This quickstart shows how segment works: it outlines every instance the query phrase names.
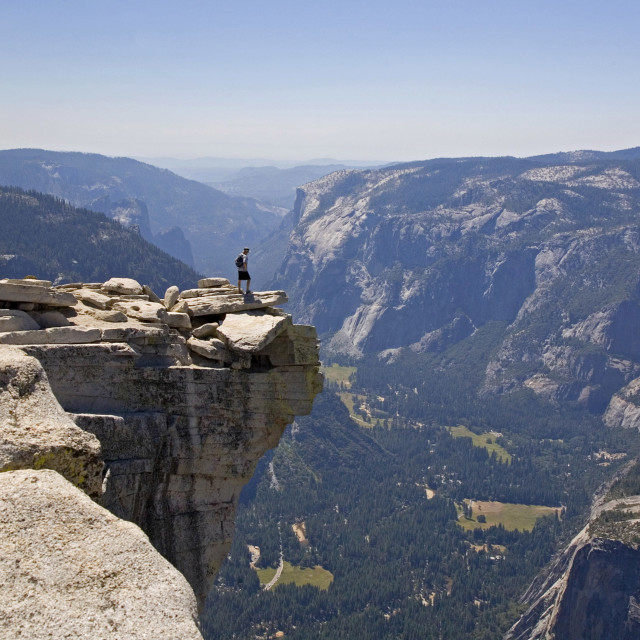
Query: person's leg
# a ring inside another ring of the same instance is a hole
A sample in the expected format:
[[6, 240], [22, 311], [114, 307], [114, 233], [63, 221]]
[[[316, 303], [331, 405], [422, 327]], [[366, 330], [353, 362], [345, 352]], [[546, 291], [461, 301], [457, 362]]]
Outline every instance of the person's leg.
[[242, 293], [241, 282], [242, 281], [238, 280], [238, 284], [237, 285], [239, 294], [240, 293]]
[[247, 281], [246, 289], [246, 293], [250, 293], [251, 292], [250, 288], [250, 284], [251, 280], [249, 278]]

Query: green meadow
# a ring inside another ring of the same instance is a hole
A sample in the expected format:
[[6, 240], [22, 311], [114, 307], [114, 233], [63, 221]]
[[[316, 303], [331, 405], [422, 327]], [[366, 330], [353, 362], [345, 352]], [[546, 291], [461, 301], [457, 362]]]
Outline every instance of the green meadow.
[[[319, 566], [312, 568], [302, 568], [292, 565], [288, 562], [284, 561], [282, 574], [275, 586], [283, 584], [294, 584], [297, 586], [310, 585], [315, 586], [322, 590], [327, 590], [333, 579], [333, 574]], [[270, 568], [265, 569], [257, 569], [258, 576], [262, 585], [269, 583], [275, 575], [276, 569]]]
[[504, 462], [511, 463], [512, 457], [503, 447], [495, 442], [496, 437], [500, 437], [493, 433], [475, 434], [464, 426], [446, 427], [453, 437], [470, 437], [474, 446], [484, 448], [490, 453], [495, 452], [498, 459]]

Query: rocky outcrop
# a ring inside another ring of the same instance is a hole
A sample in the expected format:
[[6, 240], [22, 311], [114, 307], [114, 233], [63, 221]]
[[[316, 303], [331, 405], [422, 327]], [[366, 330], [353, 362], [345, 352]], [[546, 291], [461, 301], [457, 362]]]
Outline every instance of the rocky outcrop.
[[623, 388], [613, 395], [609, 404], [603, 416], [603, 420], [608, 427], [636, 428], [640, 430], [640, 378], [636, 378]]
[[50, 470], [22, 470], [0, 473], [0, 574], [2, 578], [2, 596], [0, 600], [0, 636], [4, 638], [47, 639], [90, 638], [140, 640], [152, 638], [195, 640], [202, 637], [198, 631], [196, 600], [186, 580], [170, 563], [159, 555], [139, 527], [116, 517], [63, 479], [58, 473]]
[[581, 640], [585, 638], [614, 638], [624, 640], [632, 640], [640, 635], [640, 555], [638, 531], [640, 520], [640, 496], [631, 496], [626, 498], [599, 502], [593, 509], [589, 523], [571, 542], [568, 546], [534, 582], [521, 600], [530, 607], [507, 634], [504, 640]]
[[[105, 490], [99, 501], [116, 516], [140, 525], [156, 549], [184, 574], [202, 603], [230, 546], [238, 497], [264, 451], [276, 445], [286, 425], [296, 416], [309, 413], [314, 396], [321, 390], [316, 329], [293, 324], [290, 316], [270, 305], [287, 299], [282, 291], [241, 296], [225, 279], [204, 281], [206, 288], [164, 297], [185, 310], [178, 313], [166, 308], [152, 291], [143, 292], [138, 283], [112, 279], [107, 283], [79, 283], [53, 288], [46, 282], [0, 282], [0, 306], [25, 323], [23, 329], [0, 330], [0, 409], [6, 417], [0, 424], [0, 462], [6, 468], [52, 468], [94, 496]], [[184, 315], [190, 323], [184, 328], [173, 328], [167, 321], [171, 314]], [[39, 322], [45, 316], [48, 323], [63, 325], [44, 328]], [[11, 291], [11, 299], [2, 298], [2, 291]]]
[[22, 469], [36, 469], [47, 468], [56, 470], [70, 482], [80, 488], [93, 498], [99, 498], [102, 493], [102, 474], [103, 464], [100, 454], [100, 445], [96, 437], [77, 427], [55, 399], [42, 366], [36, 359], [13, 347], [0, 347], [0, 472]]

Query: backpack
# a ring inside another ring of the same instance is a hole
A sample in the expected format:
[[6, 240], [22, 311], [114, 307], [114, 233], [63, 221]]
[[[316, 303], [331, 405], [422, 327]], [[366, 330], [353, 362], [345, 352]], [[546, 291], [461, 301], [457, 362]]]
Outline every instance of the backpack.
[[237, 268], [241, 268], [243, 266], [244, 262], [244, 253], [242, 253], [238, 255], [235, 260], [235, 264]]

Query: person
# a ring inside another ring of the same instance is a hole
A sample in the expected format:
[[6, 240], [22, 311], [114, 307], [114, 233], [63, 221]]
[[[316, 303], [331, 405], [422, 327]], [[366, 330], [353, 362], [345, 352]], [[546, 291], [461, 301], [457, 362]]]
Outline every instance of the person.
[[247, 246], [240, 255], [244, 256], [242, 263], [242, 265], [238, 267], [238, 292], [242, 293], [241, 281], [246, 280], [246, 295], [251, 293], [250, 287], [250, 283], [251, 279], [248, 269], [248, 254], [250, 250]]

